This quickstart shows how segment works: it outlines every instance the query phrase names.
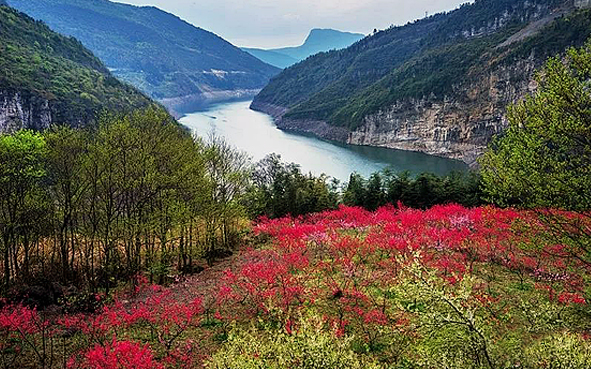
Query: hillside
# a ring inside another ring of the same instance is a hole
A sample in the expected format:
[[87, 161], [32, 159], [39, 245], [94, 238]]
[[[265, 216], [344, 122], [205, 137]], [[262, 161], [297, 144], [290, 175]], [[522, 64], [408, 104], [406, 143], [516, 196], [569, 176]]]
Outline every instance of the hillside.
[[[181, 277], [181, 282], [168, 287], [152, 285], [142, 276], [108, 300], [97, 294], [96, 313], [66, 314], [58, 319], [50, 319], [27, 306], [9, 305], [0, 312], [5, 328], [17, 338], [2, 341], [9, 352], [22, 350], [29, 355], [15, 356], [18, 363], [39, 361], [27, 344], [42, 334], [33, 322], [43, 322], [50, 332], [66, 332], [48, 336], [49, 343], [62, 345], [64, 350], [54, 350], [57, 363], [66, 361], [76, 368], [166, 369], [181, 368], [233, 369], [256, 368], [350, 368], [354, 369], [421, 368], [489, 369], [494, 368], [588, 368], [591, 363], [591, 345], [589, 341], [589, 293], [586, 285], [591, 268], [566, 246], [546, 241], [547, 232], [534, 212], [489, 207], [469, 209], [450, 205], [426, 210], [383, 208], [373, 213], [356, 208], [346, 208], [295, 219], [264, 220], [253, 228], [259, 248], [250, 248], [197, 275]], [[567, 213], [564, 217], [580, 218], [588, 225], [588, 217]]]
[[67, 123], [74, 126], [82, 125], [93, 119], [103, 109], [123, 111], [151, 104], [150, 100], [134, 88], [118, 81], [97, 58], [78, 41], [55, 33], [42, 23], [6, 6], [0, 6], [0, 133], [20, 128], [44, 129], [52, 123]]
[[569, 45], [582, 45], [591, 33], [591, 14], [586, 10], [576, 10], [575, 5], [586, 5], [578, 1], [540, 0], [480, 0], [451, 12], [432, 16], [401, 27], [390, 28], [365, 39], [346, 49], [317, 55], [282, 72], [256, 97], [252, 108], [274, 114], [281, 129], [309, 132], [323, 137], [351, 143], [419, 151], [463, 160], [472, 164], [493, 136], [505, 128], [504, 112], [507, 105], [518, 100], [533, 88], [530, 82], [534, 72], [548, 56], [563, 52]]
[[212, 33], [194, 26], [173, 15], [153, 7], [139, 7], [111, 2], [106, 0], [8, 0], [9, 4], [37, 19], [43, 20], [53, 29], [63, 34], [74, 36], [97, 55], [112, 71], [114, 75], [132, 84], [174, 110], [181, 110], [206, 101], [252, 95], [265, 85], [279, 70], [264, 63]]
[[300, 46], [265, 50], [261, 49], [243, 48], [248, 52], [260, 59], [272, 65], [282, 68], [286, 68], [315, 54], [332, 50], [339, 50], [350, 46], [365, 37], [363, 34], [345, 32], [329, 29], [313, 29], [308, 36], [304, 43]]

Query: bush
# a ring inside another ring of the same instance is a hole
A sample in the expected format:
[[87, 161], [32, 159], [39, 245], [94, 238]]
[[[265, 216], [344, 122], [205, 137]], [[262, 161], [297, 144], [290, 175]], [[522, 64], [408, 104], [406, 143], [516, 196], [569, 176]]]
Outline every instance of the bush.
[[555, 369], [582, 369], [591, 367], [591, 344], [577, 335], [565, 332], [553, 335], [543, 339], [531, 347], [526, 353], [526, 367], [534, 368]]
[[324, 323], [319, 318], [314, 317], [301, 320], [301, 326], [296, 330], [290, 333], [289, 325], [284, 329], [271, 329], [267, 331], [261, 332], [254, 327], [248, 330], [235, 330], [231, 333], [225, 346], [212, 357], [207, 366], [211, 369], [249, 369], [259, 368], [324, 369], [331, 369], [380, 368], [378, 364], [365, 359], [354, 352], [350, 346], [352, 338], [335, 338], [334, 334], [328, 331]]

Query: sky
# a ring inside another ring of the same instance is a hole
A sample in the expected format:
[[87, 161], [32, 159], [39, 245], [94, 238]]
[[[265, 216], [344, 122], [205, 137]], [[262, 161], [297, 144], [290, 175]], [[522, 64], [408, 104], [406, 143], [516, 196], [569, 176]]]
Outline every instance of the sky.
[[413, 20], [424, 17], [426, 13], [431, 14], [452, 9], [469, 0], [115, 0], [120, 2], [138, 5], [152, 5], [174, 14], [199, 27], [215, 33], [237, 46], [269, 48], [300, 45], [312, 28], [330, 28], [346, 31], [368, 34], [375, 29], [383, 29], [393, 25], [401, 25]]

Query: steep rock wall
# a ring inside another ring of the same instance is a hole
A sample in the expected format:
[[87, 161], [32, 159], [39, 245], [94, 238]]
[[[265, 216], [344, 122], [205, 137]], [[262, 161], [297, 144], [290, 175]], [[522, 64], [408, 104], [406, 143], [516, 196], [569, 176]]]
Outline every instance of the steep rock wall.
[[481, 155], [493, 136], [503, 131], [507, 125], [505, 117], [506, 107], [534, 91], [536, 86], [532, 79], [537, 64], [531, 59], [520, 61], [512, 66], [497, 69], [484, 78], [478, 80], [469, 86], [458, 87], [458, 93], [454, 99], [447, 98], [433, 101], [428, 99], [400, 101], [376, 114], [366, 117], [361, 127], [350, 133], [347, 142], [352, 144], [378, 146], [391, 148], [424, 152], [430, 154], [462, 160], [471, 165], [475, 163], [477, 157]]
[[50, 105], [48, 100], [37, 96], [19, 92], [6, 90], [0, 90], [0, 133], [9, 133], [19, 129], [29, 129], [42, 130], [48, 128], [51, 124], [53, 120]]
[[461, 160], [470, 165], [475, 165], [478, 157], [483, 153], [493, 136], [503, 131], [507, 125], [505, 115], [507, 106], [518, 101], [535, 90], [536, 85], [532, 78], [538, 65], [533, 57], [525, 60], [521, 60], [510, 66], [500, 67], [485, 76], [480, 76], [469, 85], [459, 85], [453, 99], [448, 97], [441, 99], [402, 100], [379, 112], [365, 118], [363, 124], [357, 129], [351, 132], [342, 127], [336, 127], [325, 122], [314, 120], [294, 120], [283, 116], [289, 109], [279, 106], [254, 101], [251, 107], [254, 110], [264, 112], [274, 117], [277, 127], [283, 130], [314, 134], [319, 137], [357, 145], [374, 146], [421, 152], [433, 155]]

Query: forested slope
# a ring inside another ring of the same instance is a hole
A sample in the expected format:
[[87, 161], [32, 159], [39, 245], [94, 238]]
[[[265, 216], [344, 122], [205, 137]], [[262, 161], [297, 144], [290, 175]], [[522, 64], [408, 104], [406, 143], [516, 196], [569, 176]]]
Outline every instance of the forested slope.
[[587, 11], [578, 9], [579, 2], [550, 0], [479, 0], [448, 13], [435, 15], [406, 25], [385, 30], [365, 39], [346, 49], [317, 55], [286, 70], [274, 79], [255, 99], [253, 108], [273, 113], [279, 118], [278, 125], [285, 129], [311, 132], [321, 136], [357, 144], [384, 146], [421, 151], [471, 161], [480, 154], [492, 136], [502, 131], [505, 125], [504, 116], [505, 107], [532, 90], [531, 80], [534, 72], [547, 57], [563, 52], [567, 47], [582, 45], [591, 33], [591, 18]]
[[279, 70], [259, 60], [212, 33], [192, 25], [171, 14], [154, 7], [140, 7], [103, 0], [8, 0], [9, 4], [37, 19], [42, 20], [58, 32], [75, 37], [96, 54], [112, 71], [114, 75], [132, 84], [156, 99], [162, 100], [173, 108], [183, 104], [182, 97], [193, 96], [196, 100], [211, 98], [228, 91], [234, 91], [238, 94], [262, 88]]
[[52, 31], [44, 24], [6, 6], [0, 6], [0, 132], [23, 128], [43, 129], [54, 123], [67, 123], [74, 126], [84, 124], [94, 119], [99, 112], [105, 109], [119, 111], [148, 106], [153, 102], [134, 88], [117, 80], [97, 58], [76, 39], [62, 36]]

